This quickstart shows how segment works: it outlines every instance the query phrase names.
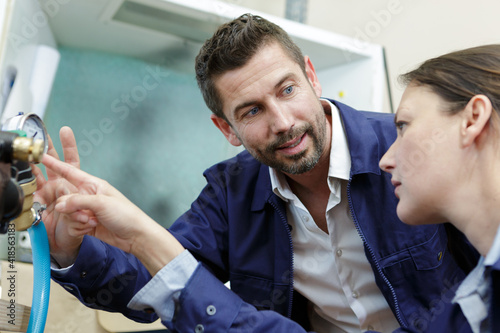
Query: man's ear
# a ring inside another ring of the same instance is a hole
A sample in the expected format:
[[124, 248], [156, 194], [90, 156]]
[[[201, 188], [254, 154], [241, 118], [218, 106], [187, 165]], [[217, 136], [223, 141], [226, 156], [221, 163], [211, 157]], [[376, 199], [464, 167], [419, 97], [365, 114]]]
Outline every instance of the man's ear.
[[461, 125], [462, 145], [465, 147], [469, 146], [475, 142], [480, 143], [488, 132], [490, 119], [493, 111], [491, 102], [487, 96], [483, 95], [475, 95], [467, 104], [463, 112], [463, 117]]
[[235, 146], [239, 146], [242, 144], [229, 123], [224, 119], [215, 115], [216, 114], [211, 114], [211, 119], [215, 125], [223, 134], [231, 145]]
[[307, 77], [309, 80], [318, 98], [321, 97], [322, 92], [322, 88], [316, 73], [313, 65], [309, 56], [305, 56], [304, 58], [305, 64], [305, 68]]

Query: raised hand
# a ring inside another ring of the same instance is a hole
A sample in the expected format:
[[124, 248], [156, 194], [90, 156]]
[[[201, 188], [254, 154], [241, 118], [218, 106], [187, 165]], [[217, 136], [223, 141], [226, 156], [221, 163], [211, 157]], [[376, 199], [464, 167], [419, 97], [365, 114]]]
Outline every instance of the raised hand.
[[[65, 216], [60, 214], [54, 210], [57, 198], [65, 194], [75, 192], [78, 190], [63, 178], [47, 169], [47, 178], [46, 180], [41, 170], [36, 166], [32, 166], [33, 172], [37, 179], [37, 189], [34, 195], [34, 200], [46, 205], [47, 207], [43, 213], [42, 218], [48, 233], [51, 254], [56, 261], [63, 267], [67, 266], [73, 263], [76, 257], [83, 238], [83, 236], [73, 237], [68, 232], [67, 224], [64, 222]], [[72, 130], [68, 127], [63, 127], [60, 131], [60, 138], [63, 149], [64, 158], [66, 162], [76, 168], [80, 168], [80, 162], [75, 139]], [[59, 160], [57, 152], [54, 147], [52, 140], [49, 137], [49, 148], [47, 154]]]

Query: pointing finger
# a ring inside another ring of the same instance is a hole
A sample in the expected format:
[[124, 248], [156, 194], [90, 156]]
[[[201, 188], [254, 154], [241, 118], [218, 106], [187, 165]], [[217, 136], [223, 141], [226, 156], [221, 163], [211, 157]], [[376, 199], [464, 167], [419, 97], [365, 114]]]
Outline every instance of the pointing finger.
[[42, 162], [48, 170], [50, 170], [54, 173], [64, 178], [74, 185], [79, 188], [86, 183], [96, 182], [97, 178], [90, 175], [74, 166], [67, 163], [61, 161], [49, 155], [44, 155]]

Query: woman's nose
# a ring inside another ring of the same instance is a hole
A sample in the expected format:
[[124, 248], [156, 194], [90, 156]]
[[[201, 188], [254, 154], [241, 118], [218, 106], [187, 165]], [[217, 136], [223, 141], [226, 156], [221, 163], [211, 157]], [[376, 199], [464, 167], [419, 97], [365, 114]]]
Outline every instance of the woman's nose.
[[390, 173], [394, 170], [395, 166], [394, 153], [396, 142], [394, 142], [387, 151], [382, 157], [379, 163], [379, 167], [384, 171]]

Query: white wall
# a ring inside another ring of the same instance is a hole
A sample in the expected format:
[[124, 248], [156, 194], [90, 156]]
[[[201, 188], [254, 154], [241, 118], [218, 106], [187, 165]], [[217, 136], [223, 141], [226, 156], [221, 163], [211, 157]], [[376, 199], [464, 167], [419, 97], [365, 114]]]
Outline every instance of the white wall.
[[[489, 43], [500, 43], [500, 2], [493, 0], [477, 0], [473, 1], [459, 0], [331, 0], [309, 0], [307, 24], [359, 39], [383, 45], [386, 49], [394, 106], [397, 107], [403, 90], [397, 83], [396, 79], [398, 75], [413, 68], [426, 59], [458, 49]], [[277, 16], [284, 16], [286, 0], [225, 0], [228, 2], [244, 6]]]

